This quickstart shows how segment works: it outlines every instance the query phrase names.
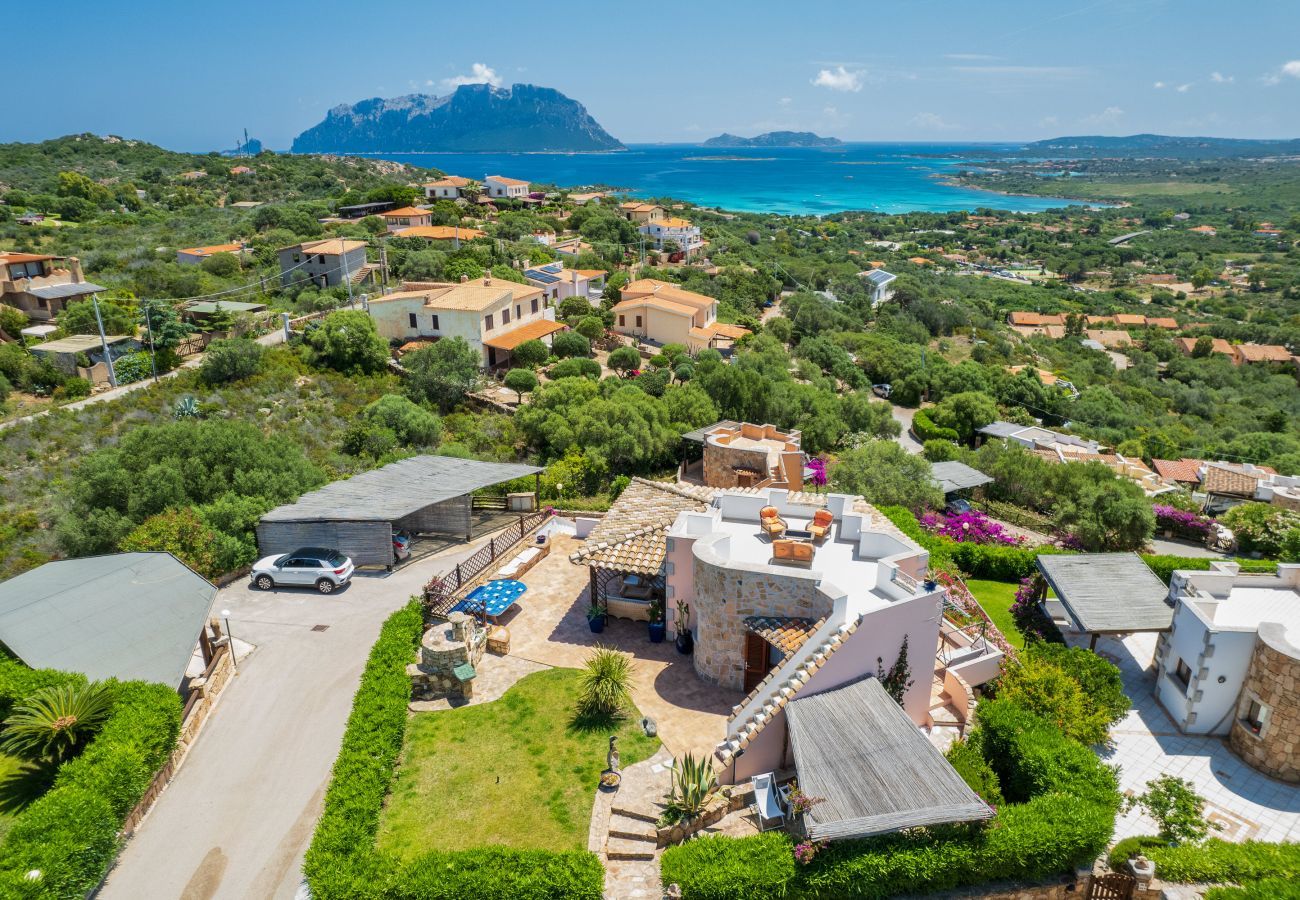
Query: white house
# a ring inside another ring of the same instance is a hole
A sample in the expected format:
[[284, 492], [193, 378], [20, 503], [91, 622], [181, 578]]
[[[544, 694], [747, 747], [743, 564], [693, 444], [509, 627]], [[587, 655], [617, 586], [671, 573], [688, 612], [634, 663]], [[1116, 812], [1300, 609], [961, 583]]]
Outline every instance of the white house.
[[464, 189], [471, 185], [471, 179], [450, 175], [441, 179], [423, 184], [426, 199], [432, 200], [445, 199], [455, 200], [460, 198]]
[[890, 286], [897, 276], [880, 268], [876, 268], [858, 274], [867, 282], [873, 307], [877, 306], [891, 298], [893, 292]]
[[601, 270], [565, 269], [561, 261], [556, 261], [548, 264], [527, 269], [523, 274], [530, 284], [542, 290], [549, 301], [558, 301], [571, 296], [581, 296], [595, 306], [599, 305], [604, 287], [607, 273]]
[[526, 340], [539, 339], [549, 344], [553, 334], [567, 327], [554, 321], [554, 309], [548, 306], [541, 290], [532, 286], [493, 279], [489, 276], [477, 281], [463, 281], [457, 284], [433, 282], [407, 282], [401, 291], [371, 300], [369, 304], [369, 313], [380, 335], [391, 341], [406, 341], [461, 337], [481, 356], [484, 367], [493, 367], [507, 362], [513, 349]]
[[639, 227], [638, 231], [647, 236], [655, 250], [663, 250], [666, 242], [675, 243], [688, 257], [703, 247], [703, 241], [699, 227], [682, 218], [674, 217], [667, 217], [649, 221]]
[[1160, 637], [1156, 653], [1156, 697], [1185, 733], [1229, 735], [1240, 722], [1253, 737], [1265, 732], [1270, 716], [1279, 705], [1294, 706], [1300, 699], [1300, 684], [1295, 684], [1289, 701], [1280, 705], [1276, 697], [1263, 697], [1255, 686], [1260, 646], [1271, 629], [1282, 642], [1300, 646], [1300, 564], [1281, 564], [1276, 575], [1241, 575], [1239, 564], [1214, 560], [1209, 571], [1176, 570], [1171, 575], [1169, 596], [1174, 605], [1172, 630]]
[[498, 175], [489, 175], [484, 178], [483, 185], [486, 195], [492, 198], [518, 199], [528, 196], [530, 184], [529, 182]]

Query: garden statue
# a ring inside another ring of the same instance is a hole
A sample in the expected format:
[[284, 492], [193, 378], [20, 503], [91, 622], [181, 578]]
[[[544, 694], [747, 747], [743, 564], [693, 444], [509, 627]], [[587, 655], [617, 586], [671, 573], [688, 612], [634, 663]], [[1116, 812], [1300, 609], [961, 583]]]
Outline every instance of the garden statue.
[[619, 753], [617, 746], [617, 735], [610, 735], [609, 740], [609, 749], [607, 757], [607, 771], [612, 772], [618, 772], [620, 760]]

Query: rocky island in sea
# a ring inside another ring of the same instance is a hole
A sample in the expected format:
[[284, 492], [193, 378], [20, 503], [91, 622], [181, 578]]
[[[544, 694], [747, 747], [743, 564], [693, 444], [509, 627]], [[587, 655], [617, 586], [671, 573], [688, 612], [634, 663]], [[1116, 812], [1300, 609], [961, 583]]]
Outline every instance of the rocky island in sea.
[[417, 93], [389, 99], [375, 98], [333, 107], [322, 122], [296, 136], [291, 148], [296, 153], [487, 152], [561, 152], [625, 150], [579, 103], [554, 89], [524, 84], [501, 89], [485, 84], [460, 85], [453, 93], [441, 97]]
[[765, 148], [788, 147], [826, 147], [842, 145], [843, 141], [833, 137], [823, 137], [811, 132], [773, 131], [746, 138], [728, 133], [711, 138], [704, 142], [703, 146], [711, 148], [735, 148], [754, 147]]

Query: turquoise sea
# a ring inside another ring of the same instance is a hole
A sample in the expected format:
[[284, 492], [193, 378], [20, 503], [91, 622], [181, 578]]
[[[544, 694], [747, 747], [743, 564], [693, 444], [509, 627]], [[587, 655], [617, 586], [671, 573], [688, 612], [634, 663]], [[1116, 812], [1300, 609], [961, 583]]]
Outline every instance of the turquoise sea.
[[998, 152], [1016, 150], [1019, 145], [852, 143], [830, 148], [721, 149], [687, 145], [631, 145], [627, 151], [583, 154], [543, 153], [379, 153], [372, 156], [437, 169], [475, 179], [493, 173], [569, 187], [598, 185], [621, 188], [636, 196], [676, 198], [729, 210], [821, 215], [851, 210], [866, 210], [887, 213], [964, 210], [982, 207], [1028, 212], [1068, 205], [1070, 201], [1038, 197], [1011, 196], [950, 185], [941, 180], [948, 173], [981, 165], [995, 165]]

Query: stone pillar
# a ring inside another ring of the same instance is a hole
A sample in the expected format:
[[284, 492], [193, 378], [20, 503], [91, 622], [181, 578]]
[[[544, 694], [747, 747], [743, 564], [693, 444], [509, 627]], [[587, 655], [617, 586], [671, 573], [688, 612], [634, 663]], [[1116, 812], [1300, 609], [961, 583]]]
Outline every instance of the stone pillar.
[[473, 629], [473, 620], [469, 615], [463, 612], [452, 612], [448, 617], [452, 632], [452, 640], [468, 644], [471, 640]]

